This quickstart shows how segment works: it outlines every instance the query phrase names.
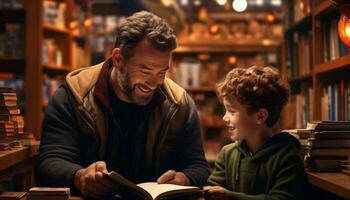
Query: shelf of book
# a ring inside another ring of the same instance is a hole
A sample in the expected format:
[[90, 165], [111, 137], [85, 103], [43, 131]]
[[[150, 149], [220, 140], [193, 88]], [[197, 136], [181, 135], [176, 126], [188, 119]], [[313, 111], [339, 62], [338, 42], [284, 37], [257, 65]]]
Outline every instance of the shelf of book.
[[[311, 22], [308, 15], [306, 15], [290, 27], [301, 27], [298, 29], [290, 29], [294, 31], [287, 33], [286, 42], [284, 54], [282, 55], [286, 60], [284, 63], [282, 72], [287, 73], [285, 76], [291, 85], [293, 95], [301, 95], [301, 97], [296, 97], [296, 104], [302, 104], [296, 107], [301, 108], [300, 112], [303, 112], [302, 116], [305, 116], [306, 111], [313, 112], [308, 114], [312, 117], [308, 120], [325, 120], [325, 110], [329, 105], [325, 105], [326, 97], [325, 88], [335, 85], [339, 85], [340, 82], [349, 80], [346, 76], [350, 69], [350, 56], [348, 48], [343, 44], [338, 35], [337, 26], [340, 14], [340, 11], [331, 0], [324, 0], [320, 1], [312, 1], [311, 18]], [[308, 36], [307, 43], [311, 50], [309, 55], [305, 55], [305, 48], [299, 48], [302, 43], [300, 41], [300, 36], [305, 37], [306, 32]], [[334, 87], [335, 93], [339, 92], [339, 101], [345, 102], [348, 98], [345, 93], [341, 95], [340, 87]], [[288, 123], [296, 119], [290, 119], [287, 111], [283, 116], [288, 119], [287, 122], [288, 126], [296, 128], [296, 126], [292, 126]], [[308, 92], [300, 93], [302, 87], [305, 91], [309, 86], [313, 93]], [[306, 107], [305, 100], [309, 99], [313, 103]], [[333, 105], [334, 109], [348, 108], [345, 106], [340, 106]], [[331, 118], [328, 117], [327, 119], [339, 120], [347, 117]], [[309, 25], [297, 25], [301, 23], [309, 23]], [[291, 106], [287, 109], [295, 109], [295, 106]], [[310, 65], [310, 69], [304, 67]], [[306, 0], [298, 0], [300, 1], [309, 2]], [[288, 47], [293, 49], [288, 51]], [[307, 58], [307, 62], [305, 62], [304, 58]], [[297, 7], [294, 6], [294, 12]], [[307, 73], [300, 73], [301, 71]]]
[[25, 118], [28, 122], [27, 130], [34, 133], [36, 138], [39, 139], [41, 135], [41, 130], [43, 115], [43, 105], [45, 105], [57, 88], [57, 86], [68, 72], [81, 67], [85, 67], [90, 65], [90, 53], [89, 34], [90, 28], [84, 25], [84, 20], [88, 20], [91, 16], [91, 1], [59, 0], [44, 0], [25, 5], [25, 20], [26, 36], [25, 41], [26, 45], [25, 56], [25, 72], [26, 90], [25, 95], [26, 113]]

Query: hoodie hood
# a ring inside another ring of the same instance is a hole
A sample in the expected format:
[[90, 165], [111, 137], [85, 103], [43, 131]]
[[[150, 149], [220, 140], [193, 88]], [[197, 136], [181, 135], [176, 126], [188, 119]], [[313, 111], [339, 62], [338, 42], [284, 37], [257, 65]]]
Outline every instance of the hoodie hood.
[[[271, 157], [276, 157], [282, 149], [287, 148], [298, 149], [300, 152], [300, 144], [298, 140], [294, 137], [287, 133], [282, 132], [273, 136], [260, 147], [254, 153], [250, 153], [246, 144], [245, 141], [237, 141], [238, 158], [235, 163], [234, 177], [235, 181], [235, 190], [250, 193], [254, 191], [258, 177], [261, 172], [261, 168], [267, 168], [271, 166], [266, 166], [267, 160], [271, 160]], [[242, 170], [245, 172], [241, 174]], [[240, 176], [244, 176], [243, 178]]]
[[245, 156], [243, 157], [251, 156], [251, 160], [253, 161], [257, 161], [260, 159], [264, 159], [262, 158], [267, 157], [272, 154], [273, 154], [281, 148], [286, 145], [292, 145], [300, 149], [300, 144], [298, 140], [296, 138], [285, 132], [281, 132], [281, 133], [276, 134], [273, 136], [260, 147], [254, 153], [250, 153], [246, 144], [244, 140], [237, 143], [237, 149]]

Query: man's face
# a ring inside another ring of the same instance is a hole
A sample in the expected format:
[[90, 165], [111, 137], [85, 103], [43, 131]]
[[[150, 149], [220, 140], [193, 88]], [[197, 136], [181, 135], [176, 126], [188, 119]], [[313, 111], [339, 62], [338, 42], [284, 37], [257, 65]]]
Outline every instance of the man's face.
[[127, 97], [129, 101], [138, 105], [147, 105], [151, 100], [156, 90], [163, 84], [165, 77], [166, 72], [169, 68], [171, 56], [171, 52], [163, 52], [156, 49], [152, 46], [148, 40], [142, 40], [136, 47], [132, 56], [126, 61], [122, 62], [123, 63], [120, 69], [117, 73], [117, 81], [119, 86]]

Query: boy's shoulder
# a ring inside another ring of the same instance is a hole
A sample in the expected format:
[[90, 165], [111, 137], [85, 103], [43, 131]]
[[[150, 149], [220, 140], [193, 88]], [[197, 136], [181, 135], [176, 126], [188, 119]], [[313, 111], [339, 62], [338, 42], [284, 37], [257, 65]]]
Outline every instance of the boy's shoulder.
[[239, 150], [237, 149], [238, 143], [236, 140], [235, 142], [233, 142], [222, 147], [221, 152], [225, 154], [233, 152]]

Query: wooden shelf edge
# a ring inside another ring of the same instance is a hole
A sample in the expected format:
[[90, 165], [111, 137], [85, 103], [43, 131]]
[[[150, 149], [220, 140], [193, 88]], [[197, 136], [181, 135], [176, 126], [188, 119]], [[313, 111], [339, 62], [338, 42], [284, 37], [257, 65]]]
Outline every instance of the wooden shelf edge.
[[0, 152], [0, 171], [5, 169], [22, 161], [26, 158], [29, 157], [29, 148], [27, 147], [23, 147], [21, 148], [15, 149], [13, 150]]
[[71, 71], [71, 69], [70, 71], [71, 67], [67, 65], [63, 65], [59, 66], [60, 65], [45, 64], [44, 66], [43, 64], [43, 69], [46, 70], [61, 72], [63, 72], [67, 73]]
[[265, 40], [265, 43], [263, 39], [256, 43], [232, 43], [222, 42], [218, 43], [212, 42], [208, 43], [190, 42], [180, 42], [178, 46], [175, 50], [174, 53], [184, 53], [205, 52], [258, 52], [275, 51], [277, 47], [281, 46], [281, 42], [278, 42], [274, 40]]
[[63, 34], [69, 35], [71, 34], [69, 30], [65, 28], [56, 27], [47, 23], [46, 24], [45, 21], [43, 26], [44, 30], [50, 31]]
[[303, 81], [307, 80], [312, 79], [312, 74], [305, 74], [307, 75], [296, 76], [298, 77], [293, 77], [288, 79], [288, 82], [292, 82]]
[[316, 65], [315, 64], [314, 71], [316, 74], [327, 73], [327, 72], [339, 70], [346, 67], [346, 66], [350, 65], [350, 55], [346, 55], [346, 56], [341, 57], [337, 59], [324, 63]]
[[334, 3], [330, 0], [325, 0], [314, 7], [313, 14], [315, 16], [319, 15], [324, 12], [330, 9], [334, 6]]
[[[347, 198], [350, 196], [350, 177], [347, 176], [341, 173], [333, 172], [335, 173], [320, 173], [308, 171], [306, 171], [307, 173], [309, 182], [313, 185], [317, 187], [330, 192], [339, 196]], [[347, 184], [344, 184], [345, 180]], [[333, 177], [331, 178], [328, 177]]]

